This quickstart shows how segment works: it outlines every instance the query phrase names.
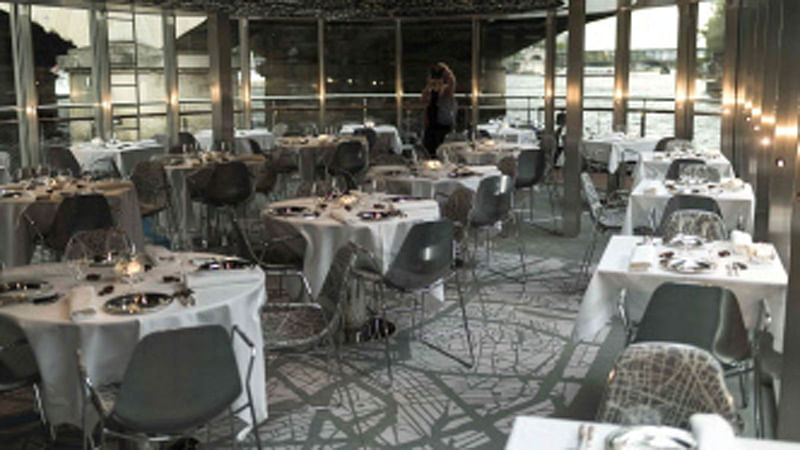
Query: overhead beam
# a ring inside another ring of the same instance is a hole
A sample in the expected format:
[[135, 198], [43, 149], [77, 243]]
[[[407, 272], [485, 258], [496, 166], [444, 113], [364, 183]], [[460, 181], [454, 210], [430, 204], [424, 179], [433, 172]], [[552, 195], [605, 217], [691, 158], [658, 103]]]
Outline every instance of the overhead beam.
[[564, 174], [564, 195], [562, 208], [563, 224], [563, 233], [567, 236], [577, 236], [580, 232], [580, 225], [583, 208], [580, 191], [580, 180], [581, 158], [580, 151], [583, 127], [583, 92], [586, 8], [585, 0], [571, 0], [569, 4], [569, 17], [568, 28], [569, 32], [567, 70], [567, 114]]

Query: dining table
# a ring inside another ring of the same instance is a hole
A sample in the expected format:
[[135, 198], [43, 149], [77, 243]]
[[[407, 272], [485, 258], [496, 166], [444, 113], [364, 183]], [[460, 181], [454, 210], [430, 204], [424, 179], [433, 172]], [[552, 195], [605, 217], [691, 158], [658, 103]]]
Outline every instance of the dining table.
[[371, 128], [376, 134], [376, 140], [374, 148], [371, 150], [373, 154], [388, 153], [401, 154], [403, 149], [403, 144], [398, 130], [396, 126], [387, 124], [381, 124], [377, 125], [369, 124], [357, 124], [352, 123], [348, 124], [343, 124], [339, 131], [339, 135], [353, 135], [356, 129], [363, 128]]
[[[440, 219], [439, 205], [435, 201], [411, 196], [380, 193], [366, 193], [355, 191], [348, 194], [328, 197], [307, 197], [290, 199], [272, 203], [263, 211], [262, 216], [271, 236], [282, 236], [282, 227], [287, 225], [301, 234], [306, 243], [303, 259], [303, 272], [309, 283], [312, 297], [316, 298], [320, 293], [336, 252], [349, 242], [353, 242], [372, 255], [373, 261], [381, 273], [385, 273], [394, 259], [410, 229], [417, 223]], [[365, 305], [352, 305], [345, 318], [349, 328], [360, 327], [368, 317]], [[432, 293], [435, 298], [444, 299], [442, 288]]]
[[275, 150], [271, 153], [274, 160], [289, 160], [296, 161], [301, 179], [311, 183], [317, 179], [318, 168], [324, 166], [333, 155], [338, 145], [345, 142], [357, 142], [365, 148], [368, 148], [367, 138], [363, 136], [351, 136], [343, 135], [335, 136], [322, 134], [317, 136], [300, 136], [282, 137], [277, 140]]
[[[263, 343], [259, 311], [266, 301], [265, 277], [261, 268], [250, 266], [227, 270], [214, 270], [214, 263], [226, 259], [219, 255], [195, 253], [175, 253], [161, 247], [148, 246], [138, 267], [141, 272], [134, 277], [132, 271], [119, 271], [119, 267], [130, 267], [131, 261], [66, 262], [17, 267], [0, 273], [0, 287], [26, 286], [28, 290], [0, 292], [0, 313], [20, 325], [31, 346], [42, 378], [41, 386], [44, 411], [51, 425], [68, 424], [80, 427], [84, 397], [79, 376], [77, 353], [96, 387], [121, 382], [135, 347], [146, 335], [163, 330], [213, 324], [221, 325], [230, 331], [235, 324], [254, 343], [256, 350], [251, 382], [257, 422], [267, 418], [267, 403]], [[251, 352], [248, 347], [233, 340], [239, 373], [244, 384]], [[148, 294], [149, 306], [133, 299]], [[246, 410], [240, 418], [252, 426], [249, 414]], [[243, 392], [234, 405], [245, 403], [247, 399]], [[188, 347], [185, 351], [205, 351]]]
[[[267, 128], [255, 128], [253, 129], [238, 129], [234, 130], [234, 137], [235, 147], [232, 153], [239, 154], [251, 154], [251, 149], [248, 140], [252, 140], [258, 143], [262, 151], [269, 151], [275, 146], [275, 137]], [[213, 133], [211, 129], [206, 129], [195, 132], [194, 136], [201, 150], [205, 151], [218, 150], [213, 148]]]
[[490, 138], [498, 142], [503, 142], [511, 144], [530, 145], [536, 145], [538, 142], [536, 130], [516, 127], [506, 122], [498, 121], [491, 121], [487, 123], [477, 125], [478, 130], [487, 132]]
[[[612, 236], [595, 270], [585, 291], [573, 332], [573, 339], [591, 341], [615, 317], [621, 293], [625, 290], [625, 302], [633, 319], [640, 316], [655, 289], [665, 282], [691, 283], [720, 286], [729, 289], [735, 294], [741, 308], [745, 325], [749, 329], [755, 328], [766, 311], [772, 318], [767, 327], [774, 337], [775, 351], [782, 350], [788, 276], [772, 244], [725, 241], [704, 243], [700, 246], [687, 248], [664, 244], [660, 238], [633, 236]], [[768, 310], [763, 312], [762, 299]]]
[[0, 242], [4, 242], [0, 249], [0, 259], [8, 268], [28, 264], [33, 253], [35, 239], [46, 234], [52, 224], [59, 206], [64, 198], [77, 195], [94, 194], [102, 194], [108, 201], [115, 226], [124, 232], [139, 249], [144, 247], [144, 234], [140, 217], [140, 211], [135, 187], [130, 181], [113, 179], [94, 181], [63, 176], [53, 178], [43, 177], [24, 181], [14, 184], [0, 185]]
[[114, 140], [106, 141], [94, 140], [90, 142], [84, 142], [73, 145], [70, 149], [83, 171], [92, 171], [98, 163], [107, 160], [113, 160], [122, 176], [126, 177], [131, 175], [138, 162], [149, 161], [152, 157], [166, 153], [165, 146], [152, 138], [138, 141], [122, 141]]
[[732, 165], [728, 159], [718, 151], [677, 151], [675, 152], [647, 152], [638, 154], [639, 159], [634, 169], [633, 176], [633, 186], [646, 179], [660, 180], [664, 180], [667, 173], [672, 162], [678, 159], [692, 159], [699, 160], [718, 171], [721, 177], [725, 179], [734, 178], [735, 174]]
[[639, 155], [653, 152], [659, 140], [658, 138], [654, 138], [631, 136], [618, 132], [587, 138], [583, 140], [581, 146], [581, 153], [583, 157], [591, 161], [607, 164], [608, 173], [612, 174], [616, 173], [621, 165], [630, 162], [634, 163], [638, 161]]
[[450, 163], [442, 163], [437, 160], [428, 160], [410, 166], [396, 165], [376, 166], [368, 170], [366, 177], [380, 190], [399, 195], [409, 195], [423, 198], [440, 199], [447, 197], [461, 186], [476, 192], [481, 182], [485, 178], [502, 174], [496, 165], [462, 166]]
[[630, 193], [621, 234], [631, 235], [637, 227], [647, 227], [658, 226], [665, 207], [670, 198], [677, 194], [683, 194], [705, 196], [713, 198], [719, 206], [722, 218], [728, 231], [738, 229], [752, 233], [754, 224], [755, 206], [755, 196], [752, 186], [739, 179], [734, 178], [716, 182], [703, 182], [697, 183], [690, 180], [669, 180], [645, 179], [639, 182]]
[[[513, 427], [505, 446], [505, 450], [608, 450], [607, 440], [614, 432], [631, 428], [626, 425], [536, 416], [519, 416], [514, 419]], [[718, 423], [706, 421], [690, 431], [698, 444], [697, 450], [716, 450], [724, 448], [730, 450], [800, 450], [800, 444], [789, 442], [733, 436], [731, 430], [717, 424]], [[591, 438], [585, 438], [581, 444], [581, 429], [591, 430]]]
[[473, 141], [448, 142], [441, 144], [437, 151], [437, 155], [440, 154], [445, 158], [446, 162], [461, 163], [472, 166], [479, 165], [496, 165], [503, 159], [507, 157], [517, 158], [520, 152], [530, 150], [539, 150], [538, 144], [529, 143], [525, 144], [510, 143], [502, 141], [497, 141], [493, 139], [481, 139]]

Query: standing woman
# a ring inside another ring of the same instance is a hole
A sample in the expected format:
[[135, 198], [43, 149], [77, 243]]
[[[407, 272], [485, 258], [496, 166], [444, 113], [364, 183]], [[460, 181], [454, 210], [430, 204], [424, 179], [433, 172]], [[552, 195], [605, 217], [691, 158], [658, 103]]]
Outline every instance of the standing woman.
[[424, 115], [424, 138], [423, 143], [431, 158], [435, 158], [437, 148], [444, 140], [445, 136], [455, 128], [457, 105], [454, 97], [456, 80], [452, 70], [445, 64], [440, 62], [431, 67], [427, 83], [422, 95], [422, 99], [426, 104]]

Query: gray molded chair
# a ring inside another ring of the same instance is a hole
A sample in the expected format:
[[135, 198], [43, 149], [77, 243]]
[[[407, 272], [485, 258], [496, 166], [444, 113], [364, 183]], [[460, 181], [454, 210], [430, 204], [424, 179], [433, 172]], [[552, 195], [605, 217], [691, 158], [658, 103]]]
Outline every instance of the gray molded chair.
[[[384, 288], [388, 288], [402, 293], [415, 295], [414, 309], [424, 308], [425, 295], [437, 286], [439, 282], [454, 276], [458, 294], [458, 300], [467, 341], [469, 356], [469, 362], [426, 340], [423, 333], [422, 343], [467, 367], [473, 367], [475, 360], [472, 345], [472, 340], [459, 277], [457, 271], [453, 270], [453, 223], [447, 219], [417, 223], [411, 228], [406, 236], [400, 249], [385, 274], [381, 275], [376, 263], [366, 266], [362, 265], [353, 272], [359, 281], [372, 283], [376, 300], [382, 316], [383, 324], [387, 324], [386, 315], [388, 311]], [[389, 346], [388, 330], [383, 330], [388, 374], [392, 381], [391, 360]], [[375, 259], [363, 249], [359, 249], [365, 261]]]
[[114, 226], [110, 207], [105, 197], [99, 194], [90, 194], [65, 198], [59, 206], [51, 226], [44, 236], [46, 244], [58, 254], [63, 253], [70, 239], [77, 233], [81, 231], [110, 228]]
[[135, 186], [141, 215], [147, 217], [158, 213], [170, 207], [170, 193], [171, 189], [164, 166], [161, 162], [155, 161], [143, 161], [136, 164], [130, 179]]
[[195, 137], [191, 133], [182, 131], [178, 133], [178, 147], [182, 153], [185, 147], [188, 151], [193, 152], [199, 150], [199, 144]]
[[705, 196], [685, 194], [676, 194], [669, 199], [662, 213], [662, 220], [656, 233], [658, 235], [663, 235], [663, 227], [667, 218], [674, 212], [680, 210], [693, 209], [706, 211], [714, 213], [722, 217], [721, 211], [719, 205], [715, 199], [711, 197]]
[[73, 176], [78, 177], [81, 175], [81, 169], [79, 163], [70, 149], [62, 147], [50, 147], [47, 151], [47, 160], [50, 167], [60, 171], [69, 171]]
[[[0, 315], [0, 396], [28, 387], [33, 389], [35, 401], [35, 407], [38, 411], [43, 426], [52, 438], [52, 432], [49, 428], [48, 423], [42, 403], [39, 384], [41, 380], [39, 369], [34, 353], [23, 331], [16, 322], [6, 316]], [[0, 269], [3, 264], [0, 260]]]
[[611, 371], [597, 416], [597, 421], [630, 425], [664, 425], [688, 429], [690, 416], [696, 413], [710, 413], [722, 415], [736, 430], [741, 430], [742, 424], [732, 397], [726, 386], [722, 368], [712, 354], [700, 348], [683, 344], [659, 342], [631, 344], [621, 352]]
[[576, 286], [581, 286], [588, 276], [588, 272], [594, 257], [594, 254], [600, 237], [607, 234], [621, 231], [624, 223], [625, 209], [622, 207], [609, 207], [602, 204], [601, 200], [589, 173], [583, 171], [581, 178], [583, 196], [589, 207], [589, 211], [593, 226], [592, 235], [592, 239], [585, 251], [579, 267], [579, 273]]
[[[527, 190], [529, 202], [528, 208], [529, 216], [529, 221], [533, 221], [534, 199], [534, 192], [537, 186], [545, 182], [548, 175], [548, 165], [547, 161], [549, 153], [543, 149], [538, 150], [529, 150], [521, 151], [517, 158], [517, 164], [515, 184], [515, 189], [520, 190]], [[551, 186], [548, 190], [551, 212], [552, 217], [555, 213], [553, 191]], [[547, 137], [552, 139], [552, 135]]]
[[344, 177], [347, 183], [348, 190], [357, 188], [360, 176], [368, 166], [369, 152], [360, 142], [354, 141], [345, 141], [338, 144], [329, 161], [327, 161], [326, 170], [329, 175]]
[[672, 161], [669, 167], [665, 176], [665, 180], [678, 180], [680, 177], [681, 171], [685, 169], [683, 168], [690, 165], [704, 165], [706, 164], [704, 160], [693, 158], [680, 158]]
[[663, 240], [668, 243], [678, 235], [688, 235], [700, 237], [707, 241], [723, 241], [728, 239], [728, 234], [725, 224], [722, 219], [718, 214], [708, 211], [693, 209], [683, 209], [673, 212], [663, 220], [660, 229]]
[[657, 143], [654, 149], [654, 151], [658, 152], [662, 152], [667, 150], [667, 144], [677, 138], [671, 136], [669, 137], [665, 137], [660, 139]]
[[[250, 383], [257, 349], [249, 338], [235, 325], [229, 334], [221, 325], [205, 325], [196, 327], [166, 330], [147, 335], [136, 345], [118, 389], [95, 387], [79, 359], [79, 366], [88, 403], [92, 405], [100, 416], [100, 448], [105, 448], [106, 435], [132, 441], [165, 442], [188, 436], [226, 411], [232, 416], [249, 409], [257, 446], [261, 447]], [[233, 349], [238, 337], [250, 350], [244, 387]], [[232, 403], [245, 391], [248, 403], [234, 410]], [[84, 425], [85, 440], [94, 445], [93, 438]], [[231, 437], [234, 443], [236, 438], [231, 429]]]

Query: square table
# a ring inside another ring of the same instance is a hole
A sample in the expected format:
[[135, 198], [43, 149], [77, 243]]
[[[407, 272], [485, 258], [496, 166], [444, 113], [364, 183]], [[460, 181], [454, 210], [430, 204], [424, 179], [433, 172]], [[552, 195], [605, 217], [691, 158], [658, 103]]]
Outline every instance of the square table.
[[[643, 238], [636, 236], [612, 236], [584, 294], [573, 334], [575, 339], [591, 340], [617, 312], [617, 302], [623, 288], [628, 291], [627, 302], [632, 310], [643, 311], [650, 297], [657, 287], [666, 282], [700, 283], [720, 286], [730, 289], [736, 296], [741, 308], [746, 327], [751, 330], [757, 324], [760, 313], [760, 300], [765, 299], [773, 319], [768, 330], [773, 334], [775, 350], [781, 351], [783, 342], [784, 316], [788, 278], [779, 257], [766, 262], [747, 262], [748, 269], [740, 271], [738, 275], [726, 272], [726, 264], [732, 260], [740, 260], [744, 257], [735, 256], [718, 259], [716, 268], [709, 272], [693, 274], [681, 274], [662, 268], [656, 259], [647, 271], [632, 271], [629, 267], [631, 257], [636, 246], [643, 242]], [[655, 258], [666, 248], [656, 243]], [[720, 246], [725, 244], [715, 243]]]
[[[655, 225], [657, 226], [666, 205], [670, 198], [676, 193], [708, 196], [715, 199], [719, 205], [724, 223], [728, 231], [740, 228], [752, 234], [755, 210], [755, 196], [751, 185], [746, 183], [738, 190], [722, 189], [723, 188], [709, 189], [705, 186], [697, 186], [685, 189], [668, 189], [663, 180], [655, 180], [645, 179], [635, 186], [630, 195], [625, 217], [622, 234], [630, 235], [637, 226], [650, 226], [650, 218], [651, 210], [655, 210], [657, 216]], [[724, 181], [720, 186], [726, 185]]]
[[131, 142], [113, 141], [105, 142], [86, 142], [73, 145], [70, 149], [83, 171], [91, 171], [95, 163], [105, 160], [112, 159], [115, 163], [122, 176], [130, 176], [138, 162], [149, 161], [152, 157], [166, 153], [165, 146], [152, 139]]
[[653, 138], [629, 137], [621, 133], [613, 133], [608, 135], [587, 139], [582, 142], [582, 149], [581, 153], [588, 159], [599, 162], [607, 163], [608, 167], [608, 173], [616, 173], [620, 166], [626, 162], [637, 162], [639, 154], [648, 153], [653, 152], [659, 139]]
[[511, 144], [534, 145], [538, 143], [538, 141], [535, 130], [527, 129], [517, 128], [506, 123], [498, 122], [491, 122], [487, 124], [479, 124], [477, 128], [488, 133], [491, 138], [497, 141]]
[[[274, 146], [275, 142], [275, 137], [270, 131], [265, 128], [258, 128], [254, 129], [239, 129], [235, 130], [234, 135], [235, 146], [234, 153], [239, 154], [251, 154], [248, 140], [251, 139], [257, 142], [263, 151], [271, 150]], [[213, 135], [212, 130], [202, 130], [195, 133], [194, 135], [201, 149], [207, 151], [212, 150], [213, 144]]]
[[368, 171], [367, 178], [374, 180], [380, 186], [390, 193], [435, 199], [438, 195], [448, 196], [461, 186], [473, 191], [477, 191], [481, 181], [490, 176], [503, 175], [495, 165], [475, 166], [467, 166], [473, 175], [469, 176], [453, 177], [449, 175], [456, 166], [444, 164], [440, 170], [417, 169], [415, 173], [411, 172], [404, 166], [376, 166]]
[[735, 177], [732, 165], [728, 159], [720, 153], [716, 152], [680, 153], [652, 152], [639, 153], [639, 160], [634, 170], [633, 179], [633, 186], [635, 186], [641, 181], [645, 179], [663, 180], [672, 162], [677, 159], [684, 158], [700, 159], [704, 161], [707, 165], [716, 169], [720, 174], [723, 179]]
[[384, 124], [371, 126], [359, 124], [344, 124], [340, 130], [340, 135], [352, 135], [356, 129], [368, 127], [374, 130], [377, 138], [375, 148], [371, 150], [373, 154], [384, 153], [390, 153], [401, 154], [403, 144], [398, 129], [393, 125]]

